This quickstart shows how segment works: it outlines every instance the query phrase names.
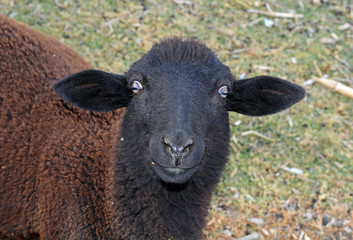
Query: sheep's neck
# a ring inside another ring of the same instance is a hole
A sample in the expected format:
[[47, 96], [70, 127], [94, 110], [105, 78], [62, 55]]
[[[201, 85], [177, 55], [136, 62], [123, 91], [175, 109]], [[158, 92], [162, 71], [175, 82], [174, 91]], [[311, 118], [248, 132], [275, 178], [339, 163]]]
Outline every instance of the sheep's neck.
[[142, 184], [134, 179], [148, 178], [148, 176], [136, 176], [129, 173], [127, 167], [122, 164], [118, 163], [115, 170], [114, 177], [114, 184], [112, 191], [115, 193], [111, 202], [112, 233], [115, 238], [123, 239], [128, 238], [132, 239], [136, 238], [151, 239], [200, 239], [207, 214], [207, 209], [211, 197], [212, 189], [203, 193], [199, 192], [195, 194], [194, 184], [190, 184], [181, 189], [175, 189], [175, 186], [167, 185], [162, 183], [158, 180], [151, 177], [146, 183]]

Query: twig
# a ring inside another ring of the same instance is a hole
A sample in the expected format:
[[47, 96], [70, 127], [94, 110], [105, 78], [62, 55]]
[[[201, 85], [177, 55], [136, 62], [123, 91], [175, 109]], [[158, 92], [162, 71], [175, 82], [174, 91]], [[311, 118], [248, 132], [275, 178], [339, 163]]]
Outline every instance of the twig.
[[267, 1], [265, 5], [268, 12], [273, 12], [273, 11], [269, 3]]
[[315, 82], [313, 79], [310, 79], [305, 81], [300, 85], [304, 86], [304, 87], [313, 85]]
[[249, 8], [252, 6], [246, 2], [245, 2], [241, 0], [234, 0], [235, 2], [244, 8]]
[[288, 29], [291, 29], [291, 31], [299, 31], [299, 30], [304, 28], [304, 22], [302, 21], [300, 22], [299, 22], [292, 24], [288, 26]]
[[225, 28], [221, 27], [223, 28], [217, 28], [217, 32], [218, 31], [223, 34], [225, 34], [229, 36], [234, 36], [235, 34], [235, 32], [233, 30]]
[[321, 84], [334, 90], [340, 93], [350, 97], [353, 98], [353, 89], [342, 84], [343, 83], [337, 82], [335, 81], [330, 79], [318, 78], [314, 76], [311, 78], [317, 82], [321, 83]]
[[345, 124], [352, 129], [353, 129], [353, 127], [350, 122], [346, 121], [348, 120], [343, 119], [343, 117], [340, 117], [340, 120]]
[[330, 167], [336, 174], [340, 174], [338, 170], [332, 166], [329, 162], [323, 155], [318, 152], [316, 152], [316, 155], [326, 163], [326, 165]]
[[272, 70], [270, 69], [272, 68], [268, 66], [258, 65], [253, 66], [259, 70], [268, 71]]
[[251, 49], [249, 48], [244, 48], [240, 49], [237, 49], [232, 51], [233, 54], [237, 54], [248, 51]]
[[317, 64], [316, 60], [314, 60], [313, 63], [316, 70], [320, 77], [322, 78], [323, 75], [320, 69]]
[[336, 81], [348, 83], [353, 84], [353, 80], [348, 79], [350, 78], [345, 78], [333, 77], [335, 78], [331, 78]]
[[180, 5], [185, 5], [183, 4], [188, 5], [192, 5], [193, 4], [192, 1], [180, 0], [173, 0], [173, 2]]
[[298, 4], [303, 12], [305, 9], [304, 10], [304, 5], [302, 1], [301, 0], [297, 0]]
[[235, 153], [239, 152], [238, 151], [238, 150], [235, 145], [234, 143], [230, 143], [230, 146]]
[[273, 17], [288, 18], [302, 18], [305, 16], [302, 14], [289, 13], [277, 12], [272, 12], [262, 11], [254, 9], [250, 9], [246, 12], [260, 14]]
[[348, 67], [349, 69], [350, 65], [346, 60], [340, 58], [336, 55], [335, 54], [335, 59], [343, 64], [347, 67]]
[[265, 56], [275, 55], [282, 51], [286, 49], [290, 49], [294, 47], [294, 45], [286, 45], [288, 46], [283, 46], [276, 49], [273, 49], [268, 52], [266, 52], [260, 55]]
[[121, 20], [121, 17], [120, 17], [110, 20], [107, 22], [103, 24], [102, 23], [102, 28], [109, 26], [115, 25], [117, 23]]
[[352, 151], [353, 151], [353, 146], [347, 141], [342, 140], [342, 142], [346, 147]]
[[260, 22], [264, 21], [265, 17], [261, 17], [259, 18], [258, 18], [254, 20], [249, 23], [248, 22], [248, 26], [250, 26], [250, 27], [254, 25], [259, 23]]
[[348, 79], [351, 84], [353, 83], [353, 79], [352, 81], [349, 76], [342, 68], [338, 67], [339, 72], [347, 79]]
[[338, 25], [338, 30], [343, 31], [345, 31], [351, 28], [351, 25], [348, 23], [344, 23], [346, 24], [343, 24], [339, 26]]
[[241, 135], [241, 136], [254, 135], [262, 138], [269, 141], [274, 142], [275, 142], [275, 139], [268, 137], [264, 135], [253, 130], [251, 130], [249, 131], [243, 132]]
[[67, 1], [63, 3], [65, 4], [63, 4], [58, 2], [60, 1], [56, 0], [53, 2], [58, 6], [62, 8], [65, 8], [65, 10], [68, 6], [68, 2]]

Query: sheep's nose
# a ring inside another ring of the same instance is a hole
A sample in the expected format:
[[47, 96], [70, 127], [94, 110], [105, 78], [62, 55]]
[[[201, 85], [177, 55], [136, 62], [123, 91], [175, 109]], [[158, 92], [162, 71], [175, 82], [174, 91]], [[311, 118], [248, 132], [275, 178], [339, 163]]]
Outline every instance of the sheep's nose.
[[[173, 139], [167, 136], [163, 137], [163, 139], [165, 146], [165, 151], [177, 160], [178, 160], [187, 155], [190, 153], [192, 145], [194, 144], [194, 142], [192, 138], [186, 138], [182, 140], [178, 139], [173, 140]], [[175, 161], [175, 166], [177, 166], [179, 165], [179, 161]]]

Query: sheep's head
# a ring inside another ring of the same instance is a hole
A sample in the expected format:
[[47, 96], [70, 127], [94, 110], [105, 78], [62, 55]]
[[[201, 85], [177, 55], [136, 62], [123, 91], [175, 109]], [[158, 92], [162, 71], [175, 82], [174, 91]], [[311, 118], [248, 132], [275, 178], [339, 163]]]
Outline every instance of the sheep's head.
[[[235, 80], [228, 67], [220, 62], [210, 49], [195, 40], [182, 40], [178, 38], [171, 38], [153, 46], [151, 50], [139, 60], [133, 64], [125, 75], [117, 75], [95, 70], [87, 70], [70, 76], [55, 83], [54, 88], [63, 99], [79, 107], [92, 111], [104, 112], [111, 111], [121, 107], [128, 107], [123, 124], [122, 135], [127, 138], [131, 135], [135, 138], [144, 139], [144, 142], [136, 139], [136, 143], [140, 142], [139, 150], [144, 159], [142, 164], [147, 171], [168, 183], [184, 183], [193, 176], [199, 174], [210, 175], [214, 174], [219, 175], [220, 170], [215, 173], [211, 171], [199, 173], [198, 169], [211, 165], [222, 165], [217, 169], [223, 169], [228, 153], [229, 132], [228, 115], [227, 111], [234, 111], [245, 115], [258, 116], [275, 113], [289, 107], [304, 97], [304, 90], [296, 85], [280, 79], [268, 76], [263, 76], [242, 80]], [[215, 162], [217, 158], [222, 159], [220, 163]]]

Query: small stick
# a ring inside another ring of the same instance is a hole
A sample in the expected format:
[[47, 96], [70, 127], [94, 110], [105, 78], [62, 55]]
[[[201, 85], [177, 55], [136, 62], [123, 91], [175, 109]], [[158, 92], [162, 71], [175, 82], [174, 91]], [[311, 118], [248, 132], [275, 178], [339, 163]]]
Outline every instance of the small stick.
[[65, 9], [68, 7], [68, 3], [66, 2], [63, 4], [58, 2], [60, 1], [56, 0], [53, 2], [58, 6], [62, 8], [66, 8]]
[[349, 79], [336, 77], [334, 78], [333, 79], [333, 80], [341, 82], [349, 83], [353, 83], [353, 81], [352, 81]]
[[289, 13], [277, 12], [272, 12], [262, 11], [254, 9], [248, 9], [247, 12], [251, 13], [255, 13], [264, 15], [273, 17], [288, 18], [302, 18], [305, 16], [302, 14]]
[[107, 22], [103, 24], [102, 23], [102, 28], [109, 26], [115, 25], [117, 23], [121, 20], [121, 17], [120, 17], [110, 20]]
[[273, 12], [273, 11], [269, 3], [267, 2], [265, 5], [268, 12]]
[[259, 23], [260, 22], [264, 21], [265, 17], [261, 17], [259, 18], [258, 18], [254, 20], [249, 23], [248, 22], [248, 26], [250, 26], [250, 27], [254, 25]]
[[318, 152], [316, 152], [316, 155], [324, 161], [327, 165], [328, 166], [336, 173], [341, 174], [336, 170], [338, 169], [334, 168], [324, 156]]
[[330, 79], [318, 78], [314, 76], [311, 78], [317, 82], [321, 83], [321, 84], [334, 90], [340, 93], [350, 97], [353, 98], [353, 89], [344, 85], [344, 84], [335, 81]]
[[316, 70], [320, 77], [322, 78], [322, 76], [323, 76], [321, 71], [317, 64], [316, 60], [314, 60], [313, 63]]
[[347, 67], [348, 67], [349, 69], [350, 65], [346, 60], [342, 59], [341, 59], [336, 55], [335, 54], [335, 59], [343, 64]]
[[240, 49], [237, 49], [232, 52], [234, 54], [236, 54], [248, 51], [251, 49], [249, 48], [244, 48]]
[[283, 46], [276, 49], [273, 49], [268, 52], [266, 52], [260, 55], [265, 56], [273, 55], [277, 54], [282, 51], [286, 49], [289, 49], [295, 47], [292, 45], [286, 45], [288, 46]]
[[274, 142], [276, 141], [272, 138], [266, 136], [253, 130], [251, 130], [249, 131], [243, 132], [241, 135], [241, 136], [254, 135], [262, 138], [269, 141]]
[[235, 34], [233, 30], [224, 28], [217, 28], [217, 30], [221, 33], [225, 34], [229, 36], [234, 36]]
[[239, 4], [241, 6], [245, 8], [250, 8], [251, 7], [249, 3], [248, 5], [248, 3], [241, 0], [235, 0], [235, 2]]
[[303, 12], [305, 10], [304, 5], [301, 0], [297, 0], [298, 4], [300, 7]]
[[338, 67], [339, 72], [344, 76], [346, 77], [346, 80], [347, 78], [350, 83], [353, 83], [353, 81], [351, 81], [349, 75], [344, 71], [345, 70], [340, 67]]
[[235, 153], [238, 153], [239, 151], [237, 148], [234, 143], [230, 143], [230, 146]]
[[267, 71], [271, 70], [271, 67], [268, 66], [258, 65], [253, 66], [259, 70]]

